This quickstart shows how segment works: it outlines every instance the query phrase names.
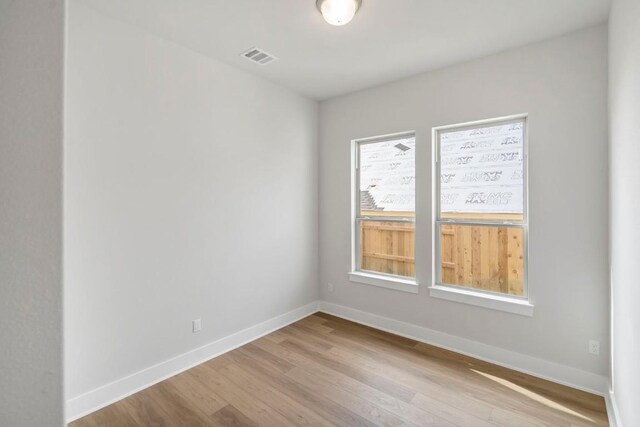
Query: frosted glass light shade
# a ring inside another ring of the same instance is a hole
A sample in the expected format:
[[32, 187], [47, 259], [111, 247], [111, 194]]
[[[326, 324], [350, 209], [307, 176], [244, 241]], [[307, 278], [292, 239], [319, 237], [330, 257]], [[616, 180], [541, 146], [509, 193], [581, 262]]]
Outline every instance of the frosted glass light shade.
[[350, 22], [359, 8], [362, 0], [317, 0], [316, 5], [327, 23], [336, 26], [344, 25]]

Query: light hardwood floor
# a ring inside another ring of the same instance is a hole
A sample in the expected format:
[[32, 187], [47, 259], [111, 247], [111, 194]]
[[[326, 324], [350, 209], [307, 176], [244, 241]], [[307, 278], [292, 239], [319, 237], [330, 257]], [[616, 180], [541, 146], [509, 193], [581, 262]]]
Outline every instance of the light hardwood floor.
[[72, 427], [101, 426], [295, 426], [303, 425], [338, 426], [594, 426], [608, 425], [604, 402], [602, 398], [428, 345], [363, 326], [322, 313], [317, 313], [260, 339], [155, 385], [72, 423]]

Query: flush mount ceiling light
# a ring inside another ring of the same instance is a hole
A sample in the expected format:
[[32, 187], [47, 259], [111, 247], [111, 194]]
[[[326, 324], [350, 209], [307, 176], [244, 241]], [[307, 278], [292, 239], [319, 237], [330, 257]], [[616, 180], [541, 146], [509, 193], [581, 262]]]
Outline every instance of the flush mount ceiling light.
[[351, 21], [361, 4], [362, 0], [316, 0], [316, 6], [317, 8], [323, 16], [326, 22], [332, 25], [337, 26], [345, 25]]

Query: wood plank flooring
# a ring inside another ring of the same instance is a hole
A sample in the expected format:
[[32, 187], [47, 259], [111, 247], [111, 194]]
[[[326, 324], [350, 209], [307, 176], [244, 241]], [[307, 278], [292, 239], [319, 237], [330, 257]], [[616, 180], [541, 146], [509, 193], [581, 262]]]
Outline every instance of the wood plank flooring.
[[73, 427], [98, 426], [439, 426], [447, 427], [522, 426], [608, 426], [604, 400], [599, 397], [448, 351], [370, 328], [322, 313], [317, 313], [260, 339], [155, 385], [72, 423]]

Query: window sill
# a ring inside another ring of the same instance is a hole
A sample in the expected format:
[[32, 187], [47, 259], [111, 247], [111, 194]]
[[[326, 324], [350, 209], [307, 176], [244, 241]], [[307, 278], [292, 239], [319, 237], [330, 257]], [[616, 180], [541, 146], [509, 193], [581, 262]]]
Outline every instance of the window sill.
[[529, 301], [497, 295], [492, 295], [484, 293], [438, 285], [429, 287], [429, 293], [431, 297], [492, 309], [530, 317], [533, 316], [534, 306]]
[[348, 272], [350, 281], [365, 284], [411, 293], [418, 294], [418, 285], [415, 280], [405, 279], [382, 275], [378, 275], [370, 273], [361, 272]]

